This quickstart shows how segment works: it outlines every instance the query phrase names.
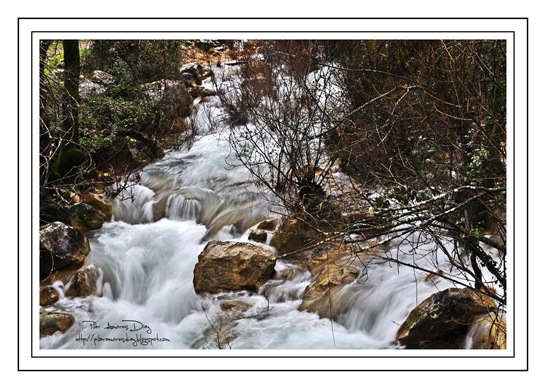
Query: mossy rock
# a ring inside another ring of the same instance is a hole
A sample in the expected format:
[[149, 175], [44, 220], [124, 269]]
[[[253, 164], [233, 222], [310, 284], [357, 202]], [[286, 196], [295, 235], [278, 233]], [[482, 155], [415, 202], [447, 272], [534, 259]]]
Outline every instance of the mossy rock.
[[68, 175], [74, 169], [80, 166], [89, 159], [87, 155], [83, 150], [75, 147], [70, 147], [68, 148], [62, 148], [55, 162], [53, 167], [53, 171], [55, 178], [62, 178]]

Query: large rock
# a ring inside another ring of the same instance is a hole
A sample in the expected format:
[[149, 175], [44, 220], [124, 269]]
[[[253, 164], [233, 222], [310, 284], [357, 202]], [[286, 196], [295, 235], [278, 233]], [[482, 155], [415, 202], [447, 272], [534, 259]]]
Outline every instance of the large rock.
[[103, 195], [89, 191], [81, 193], [76, 193], [65, 190], [50, 197], [46, 197], [42, 199], [40, 213], [42, 223], [54, 222], [59, 221], [76, 228], [83, 232], [87, 232], [91, 230], [99, 229], [105, 221], [111, 220], [112, 216], [112, 208], [111, 204]]
[[95, 70], [92, 75], [92, 82], [104, 86], [108, 86], [116, 83], [117, 81], [114, 76], [104, 71], [100, 70]]
[[341, 291], [344, 286], [357, 280], [359, 276], [359, 271], [355, 267], [348, 265], [340, 265], [333, 263], [327, 263], [320, 267], [320, 271], [314, 281], [306, 287], [301, 304], [298, 309], [302, 311], [316, 312], [321, 318], [330, 318], [336, 320], [349, 308], [349, 300], [344, 301]]
[[101, 85], [87, 79], [82, 75], [80, 75], [79, 82], [79, 90], [80, 96], [84, 97], [88, 97], [97, 94], [101, 94], [105, 92], [105, 88]]
[[194, 286], [197, 293], [214, 293], [243, 290], [256, 291], [266, 282], [270, 279], [273, 274], [276, 261], [274, 252], [249, 243], [210, 241], [199, 256], [198, 261], [194, 269]]
[[42, 288], [41, 287], [40, 294], [40, 306], [47, 306], [55, 304], [59, 299], [60, 298], [60, 294], [56, 288], [50, 285]]
[[143, 89], [146, 95], [152, 99], [161, 102], [161, 109], [164, 115], [171, 117], [177, 117], [182, 118], [190, 116], [192, 112], [193, 103], [193, 99], [186, 87], [182, 82], [171, 80], [160, 80], [143, 85]]
[[319, 235], [316, 231], [303, 222], [297, 219], [288, 219], [283, 221], [273, 234], [270, 244], [277, 250], [280, 255], [287, 255], [287, 259], [302, 259], [308, 256], [305, 249], [315, 242]]
[[197, 62], [192, 62], [184, 65], [179, 70], [181, 78], [186, 82], [187, 82], [186, 86], [191, 86], [193, 83], [198, 85], [202, 85], [203, 69], [202, 65]]
[[81, 201], [86, 204], [90, 205], [99, 211], [104, 217], [104, 221], [111, 220], [113, 213], [113, 209], [110, 201], [107, 200], [103, 194], [90, 191], [86, 191], [81, 194]]
[[87, 232], [99, 229], [102, 227], [103, 223], [112, 219], [113, 210], [111, 203], [101, 194], [87, 191], [74, 197], [75, 204], [67, 208], [70, 216], [69, 219], [69, 224], [83, 232]]
[[53, 334], [59, 331], [62, 333], [64, 333], [74, 324], [75, 320], [74, 316], [68, 313], [52, 312], [40, 313], [40, 337], [48, 336]]
[[497, 307], [491, 298], [467, 288], [462, 289], [450, 288], [443, 291], [433, 294], [413, 310], [398, 331], [396, 339], [407, 348], [457, 349], [463, 347], [464, 338], [470, 326], [480, 317], [485, 314], [495, 314]]
[[75, 272], [68, 281], [66, 293], [65, 293], [67, 297], [84, 297], [96, 294], [97, 288], [97, 282], [100, 276], [99, 270], [92, 264], [84, 269], [81, 269]]
[[105, 215], [91, 205], [79, 202], [69, 207], [69, 211], [71, 215], [70, 224], [72, 227], [76, 228], [82, 232], [88, 232], [94, 230], [100, 229], [105, 220]]
[[77, 229], [60, 222], [54, 222], [43, 226], [40, 230], [40, 273], [42, 280], [50, 275], [52, 271], [63, 269], [77, 269], [81, 267], [90, 249], [88, 241], [84, 234]]

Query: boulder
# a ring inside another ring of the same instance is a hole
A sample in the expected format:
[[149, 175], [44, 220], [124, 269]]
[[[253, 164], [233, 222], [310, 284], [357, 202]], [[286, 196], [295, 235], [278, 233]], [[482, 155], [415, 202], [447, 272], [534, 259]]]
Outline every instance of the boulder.
[[197, 62], [193, 62], [183, 65], [179, 70], [182, 80], [192, 82], [198, 85], [202, 85], [203, 69], [202, 65]]
[[303, 250], [315, 241], [319, 237], [319, 233], [312, 229], [305, 223], [297, 219], [287, 219], [280, 224], [273, 234], [270, 244], [277, 250], [280, 255], [284, 255], [291, 254], [286, 257], [289, 259], [302, 259], [308, 256]]
[[223, 313], [235, 316], [240, 314], [246, 311], [252, 307], [252, 305], [243, 301], [229, 300], [225, 301], [220, 302], [219, 306]]
[[416, 349], [430, 348], [439, 349], [454, 349], [461, 348], [466, 334], [470, 326], [480, 317], [485, 314], [493, 314], [497, 311], [497, 307], [491, 298], [467, 288], [450, 288], [434, 294], [427, 298], [413, 310], [397, 332], [396, 338], [405, 348]]
[[91, 79], [93, 83], [98, 84], [104, 86], [108, 86], [116, 83], [116, 80], [114, 76], [104, 71], [100, 70], [95, 70], [92, 75]]
[[198, 262], [194, 269], [194, 277], [193, 282], [196, 293], [200, 294], [207, 293], [214, 293], [243, 290], [256, 291], [273, 276], [276, 261], [274, 252], [249, 243], [210, 241], [199, 255]]
[[87, 79], [82, 75], [80, 75], [79, 82], [79, 92], [82, 97], [87, 97], [94, 94], [101, 94], [105, 92], [105, 88], [101, 85]]
[[71, 215], [70, 221], [70, 225], [75, 228], [82, 232], [88, 232], [94, 230], [100, 229], [102, 225], [107, 218], [104, 214], [92, 206], [88, 204], [79, 202], [69, 207], [69, 211]]
[[52, 222], [40, 228], [40, 274], [42, 279], [47, 277], [54, 271], [61, 269], [77, 269], [81, 267], [90, 249], [88, 241], [84, 234], [77, 229], [60, 222]]
[[97, 282], [100, 276], [99, 270], [92, 264], [84, 269], [81, 269], [77, 271], [72, 275], [67, 284], [67, 288], [65, 294], [68, 297], [84, 297], [96, 294], [97, 288]]
[[91, 192], [92, 191], [85, 191], [80, 196], [82, 202], [91, 206], [98, 210], [102, 214], [105, 221], [110, 220], [113, 214], [113, 209], [110, 201], [107, 200], [103, 194]]
[[340, 316], [346, 312], [349, 306], [349, 301], [343, 301], [341, 291], [345, 285], [349, 284], [357, 280], [359, 276], [359, 271], [355, 267], [348, 265], [340, 265], [333, 263], [328, 263], [321, 265], [321, 269], [315, 280], [310, 284], [305, 289], [302, 301], [298, 309], [302, 311], [316, 312], [321, 318], [329, 318], [334, 320], [338, 320]]
[[171, 80], [160, 80], [142, 85], [145, 94], [152, 99], [161, 102], [161, 109], [165, 115], [169, 116], [184, 117], [190, 116], [192, 112], [193, 100], [184, 83]]
[[57, 332], [65, 333], [75, 322], [75, 319], [73, 315], [67, 313], [53, 312], [46, 312], [40, 314], [40, 337], [52, 335]]
[[57, 289], [50, 285], [42, 288], [41, 287], [40, 294], [40, 306], [49, 306], [54, 304], [59, 300], [60, 296], [60, 295]]

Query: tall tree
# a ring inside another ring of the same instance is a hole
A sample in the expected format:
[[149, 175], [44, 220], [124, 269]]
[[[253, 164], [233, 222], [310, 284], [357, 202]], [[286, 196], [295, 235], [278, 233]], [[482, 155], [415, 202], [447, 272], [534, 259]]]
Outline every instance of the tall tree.
[[80, 103], [79, 90], [80, 63], [79, 40], [63, 40], [64, 60], [65, 65], [64, 78], [64, 85], [66, 90], [67, 96], [64, 112], [63, 129], [67, 135], [67, 138], [76, 143], [79, 141], [79, 101]]

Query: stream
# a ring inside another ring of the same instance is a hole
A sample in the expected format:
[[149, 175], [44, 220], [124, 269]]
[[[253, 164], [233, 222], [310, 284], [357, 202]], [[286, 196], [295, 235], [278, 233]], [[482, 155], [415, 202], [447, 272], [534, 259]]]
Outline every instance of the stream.
[[[298, 309], [305, 289], [314, 279], [309, 271], [293, 263], [277, 260], [276, 271], [291, 270], [294, 275], [287, 281], [272, 280], [256, 293], [246, 292], [222, 293], [205, 297], [197, 296], [193, 286], [193, 270], [206, 243], [212, 239], [247, 242], [251, 228], [272, 216], [272, 210], [265, 195], [256, 188], [249, 173], [243, 167], [233, 167], [229, 144], [220, 132], [204, 131], [189, 149], [170, 150], [161, 160], [146, 167], [131, 187], [113, 202], [114, 218], [89, 236], [91, 251], [86, 260], [100, 269], [101, 274], [96, 295], [83, 298], [61, 298], [54, 310], [71, 312], [77, 321], [65, 334], [57, 333], [39, 340], [42, 349], [362, 349], [383, 349], [396, 348], [395, 333], [413, 308], [430, 295], [452, 285], [441, 279], [430, 282], [423, 282], [426, 275], [410, 268], [393, 266], [386, 263], [371, 264], [361, 271], [364, 282], [349, 283], [336, 298], [349, 306], [337, 322]], [[221, 307], [227, 302], [245, 309], [227, 311]], [[404, 242], [400, 242], [396, 255], [402, 260]], [[197, 112], [197, 124], [205, 113], [201, 106]], [[218, 100], [211, 99], [209, 109], [217, 109]], [[65, 285], [56, 285], [62, 294]], [[267, 289], [267, 296], [260, 292]], [[408, 254], [408, 260], [416, 259]]]

